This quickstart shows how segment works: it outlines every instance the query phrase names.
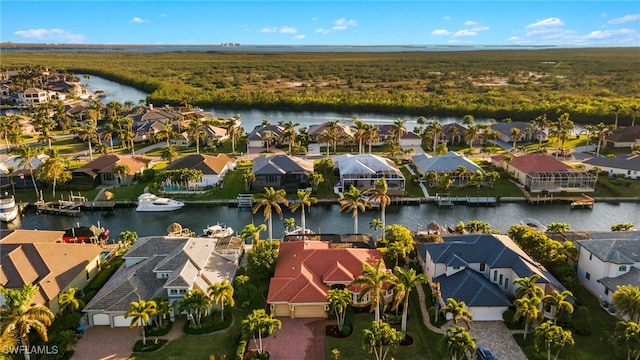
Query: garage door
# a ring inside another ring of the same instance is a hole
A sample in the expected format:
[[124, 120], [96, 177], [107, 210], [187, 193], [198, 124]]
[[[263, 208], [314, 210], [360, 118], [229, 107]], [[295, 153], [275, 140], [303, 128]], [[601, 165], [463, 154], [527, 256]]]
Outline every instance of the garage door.
[[508, 308], [506, 307], [471, 307], [472, 319], [474, 321], [501, 321], [503, 320], [502, 316], [503, 312]]
[[122, 315], [118, 316], [115, 316], [113, 320], [114, 322], [114, 327], [126, 327], [130, 326], [131, 322], [131, 320], [130, 318], [126, 318]]
[[109, 315], [105, 314], [94, 314], [93, 317], [93, 324], [97, 326], [100, 325], [105, 325], [109, 326], [110, 324], [110, 319]]
[[277, 317], [289, 317], [289, 309], [288, 304], [275, 304], [275, 306], [273, 312], [274, 316]]
[[326, 318], [326, 312], [324, 309], [324, 305], [299, 305], [294, 307], [294, 318]]

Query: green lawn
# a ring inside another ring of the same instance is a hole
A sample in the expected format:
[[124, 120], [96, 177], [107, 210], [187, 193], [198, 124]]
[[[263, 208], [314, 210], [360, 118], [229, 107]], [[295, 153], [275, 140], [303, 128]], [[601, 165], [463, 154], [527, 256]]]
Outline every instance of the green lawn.
[[[419, 175], [411, 175], [406, 166], [401, 166], [400, 169], [405, 179], [405, 196], [412, 198], [420, 198], [425, 196], [420, 187], [417, 181]], [[416, 180], [414, 183], [414, 179]]]

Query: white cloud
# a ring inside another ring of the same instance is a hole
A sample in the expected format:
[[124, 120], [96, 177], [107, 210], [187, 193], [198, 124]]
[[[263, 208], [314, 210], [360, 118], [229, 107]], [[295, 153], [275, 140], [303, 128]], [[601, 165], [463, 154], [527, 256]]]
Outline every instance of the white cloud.
[[453, 37], [474, 36], [478, 35], [477, 34], [477, 32], [472, 31], [465, 29], [462, 30], [458, 31], [453, 34]]
[[560, 28], [540, 28], [530, 31], [529, 31], [525, 34], [528, 36], [547, 36], [550, 34], [560, 33], [564, 30]]
[[85, 39], [84, 35], [78, 34], [74, 34], [66, 30], [54, 28], [52, 29], [37, 29], [21, 30], [14, 32], [14, 35], [24, 38], [41, 40], [57, 42], [70, 43], [82, 43]]
[[292, 38], [295, 40], [302, 40], [306, 38], [306, 35], [302, 34], [298, 35], [297, 35]]
[[261, 30], [259, 30], [263, 33], [274, 33], [278, 31], [278, 28], [276, 27], [272, 27], [270, 28], [264, 28]]
[[469, 30], [477, 32], [480, 31], [486, 31], [490, 29], [489, 27], [485, 26], [473, 26], [475, 27], [471, 27]]
[[640, 14], [632, 14], [610, 20], [609, 19], [608, 24], [622, 24], [630, 22], [632, 22], [640, 20]]
[[297, 33], [297, 29], [293, 27], [283, 26], [285, 27], [280, 28], [279, 32], [282, 33], [286, 34], [290, 34]]
[[467, 21], [463, 24], [466, 26], [471, 26], [479, 24], [477, 22], [468, 20], [469, 21]]
[[319, 28], [315, 30], [315, 33], [326, 34], [330, 33], [330, 30], [322, 28]]
[[163, 13], [158, 16], [162, 17], [166, 17], [169, 16]]
[[342, 25], [336, 25], [331, 28], [331, 30], [336, 31], [340, 31], [345, 30], [349, 27]]
[[632, 36], [637, 34], [636, 30], [628, 29], [621, 29], [617, 30], [611, 30], [599, 31], [601, 30], [594, 31], [589, 34], [585, 36], [585, 39], [599, 39], [597, 40], [608, 39], [618, 36]]
[[345, 18], [341, 18], [339, 19], [334, 21], [334, 24], [337, 26], [346, 26], [344, 27], [356, 26], [357, 24], [357, 22], [356, 21], [352, 19], [348, 20]]
[[437, 29], [432, 31], [431, 35], [436, 36], [447, 36], [452, 35], [450, 34], [452, 33], [445, 29]]
[[144, 23], [148, 23], [149, 21], [139, 17], [134, 17], [128, 22], [131, 23], [136, 23], [140, 24]]
[[443, 19], [446, 20], [450, 20], [451, 19], [450, 16], [444, 16]]
[[526, 28], [531, 29], [549, 27], [555, 27], [562, 26], [565, 24], [564, 23], [561, 19], [557, 18], [548, 18], [539, 21], [535, 23], [527, 25]]

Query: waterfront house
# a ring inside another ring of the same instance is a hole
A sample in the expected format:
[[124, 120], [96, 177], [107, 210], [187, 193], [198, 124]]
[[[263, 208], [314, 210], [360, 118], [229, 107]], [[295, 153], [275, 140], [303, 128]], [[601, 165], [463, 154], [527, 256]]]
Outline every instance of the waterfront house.
[[600, 171], [606, 172], [611, 176], [619, 176], [634, 179], [640, 179], [640, 154], [620, 154], [614, 157], [605, 157], [599, 156], [586, 159], [582, 162], [586, 167], [587, 170], [595, 170], [596, 168]]
[[[503, 312], [513, 304], [510, 298], [515, 296], [518, 285], [513, 284], [514, 280], [538, 274], [540, 277], [536, 284], [547, 295], [554, 290], [563, 291], [565, 287], [540, 264], [534, 260], [515, 244], [512, 239], [505, 235], [470, 234], [468, 235], [442, 236], [443, 242], [437, 243], [421, 243], [416, 245], [419, 260], [424, 272], [433, 283], [439, 283], [442, 296], [441, 305], [449, 298], [465, 302], [471, 312], [474, 321], [501, 321]], [[544, 315], [550, 316], [549, 312]]]
[[[94, 244], [83, 244], [65, 243], [62, 239], [65, 231], [28, 230], [17, 229], [13, 230], [0, 230], [0, 285], [9, 289], [18, 289], [27, 284], [38, 286], [38, 290], [32, 302], [45, 305], [55, 314], [59, 311], [58, 296], [72, 288], [82, 289], [98, 274], [101, 264], [101, 255], [104, 250], [101, 246]], [[3, 301], [0, 296], [0, 306]]]
[[[153, 166], [153, 162], [151, 158], [139, 156], [134, 157], [121, 155], [110, 154], [99, 157], [79, 168], [72, 171], [72, 178], [71, 183], [75, 185], [91, 185], [95, 186], [102, 185], [130, 185], [133, 181], [136, 175], [140, 174]], [[124, 165], [126, 172], [118, 172], [117, 165]]]
[[633, 125], [635, 126], [622, 127], [612, 130], [609, 135], [605, 136], [605, 144], [610, 147], [617, 148], [626, 148], [633, 149], [635, 146], [640, 145], [640, 125]]
[[352, 185], [361, 190], [372, 188], [375, 186], [375, 181], [383, 177], [385, 178], [389, 188], [388, 195], [403, 195], [405, 187], [405, 179], [401, 172], [392, 160], [371, 154], [360, 154], [358, 155], [344, 154], [334, 157], [334, 168], [337, 168], [339, 172], [339, 177], [336, 190], [340, 193], [349, 189]]
[[444, 143], [452, 145], [458, 145], [464, 142], [464, 135], [467, 129], [463, 126], [459, 124], [454, 122], [449, 124], [442, 125], [443, 133], [440, 138], [440, 143]]
[[204, 130], [205, 130], [206, 145], [211, 146], [215, 145], [227, 139], [228, 139], [228, 132], [225, 128], [217, 126], [211, 125], [207, 125]]
[[[267, 302], [273, 315], [277, 317], [304, 318], [326, 318], [328, 314], [329, 304], [326, 297], [329, 290], [335, 288], [347, 288], [352, 295], [352, 307], [366, 307], [370, 305], [370, 299], [368, 295], [360, 298], [361, 287], [350, 284], [361, 275], [364, 263], [375, 265], [377, 261], [382, 259], [381, 253], [376, 249], [350, 248], [332, 248], [329, 242], [321, 241], [294, 241], [281, 243], [274, 276], [270, 280]], [[385, 287], [382, 294], [388, 304], [393, 296], [393, 291]], [[382, 271], [387, 271], [382, 261]]]
[[[427, 154], [419, 154], [412, 157], [413, 162], [416, 170], [419, 175], [423, 176], [427, 173], [434, 172], [440, 177], [449, 174], [454, 182], [453, 185], [458, 186], [466, 186], [470, 178], [468, 174], [479, 171], [484, 175], [485, 171], [472, 161], [463, 156], [449, 150], [449, 152], [443, 155], [431, 156]], [[461, 168], [465, 169], [466, 173], [459, 173]]]
[[[537, 131], [527, 122], [514, 121], [512, 122], [500, 122], [489, 125], [491, 129], [498, 134], [498, 139], [506, 143], [512, 144], [514, 141], [519, 142], [547, 141], [547, 134], [543, 131]], [[518, 139], [513, 139], [512, 132], [514, 128], [519, 130], [520, 135]]]
[[19, 105], [32, 105], [30, 106], [37, 105], [47, 103], [49, 100], [49, 95], [48, 91], [38, 88], [32, 87], [27, 89], [22, 92], [17, 93], [18, 96], [17, 101]]
[[[372, 143], [373, 146], [380, 146], [384, 145], [386, 141], [392, 140], [396, 141], [393, 131], [394, 125], [388, 124], [384, 124], [380, 125], [376, 125], [378, 132], [378, 141]], [[421, 146], [422, 142], [422, 139], [419, 135], [412, 131], [404, 131], [400, 137], [399, 146], [404, 147]]]
[[[14, 188], [19, 189], [33, 188], [33, 184], [30, 178], [31, 173], [29, 169], [24, 167], [24, 165], [20, 165], [22, 158], [16, 155], [10, 155], [9, 157], [1, 161], [0, 162], [0, 176], [1, 178], [0, 183], [6, 186], [11, 183]], [[49, 156], [44, 154], [40, 154], [30, 160], [30, 164], [33, 169], [36, 169], [43, 165], [49, 158]], [[39, 183], [37, 179], [35, 183]]]
[[353, 130], [349, 125], [343, 123], [337, 122], [327, 122], [320, 124], [316, 124], [309, 126], [307, 131], [307, 135], [309, 142], [318, 143], [324, 131], [331, 131], [331, 124], [335, 123], [335, 138], [338, 142], [338, 144], [344, 144], [348, 143], [353, 142], [354, 137]]
[[605, 304], [611, 304], [613, 292], [621, 285], [632, 285], [640, 287], [640, 231], [622, 231], [620, 232], [587, 232], [587, 239], [575, 241], [579, 252], [577, 270], [578, 279], [597, 297]]
[[[284, 127], [277, 125], [257, 125], [247, 137], [248, 143], [248, 148], [266, 148], [268, 143], [269, 147], [275, 145], [280, 137], [284, 131]], [[271, 138], [267, 138], [266, 134], [270, 134]]]
[[[199, 289], [207, 293], [209, 286], [225, 280], [231, 283], [234, 278], [240, 258], [244, 250], [244, 242], [241, 238], [233, 237], [223, 239], [162, 236], [151, 236], [138, 239], [123, 256], [123, 264], [84, 308], [90, 325], [105, 325], [113, 327], [129, 327], [132, 319], [125, 317], [132, 301], [149, 300], [158, 296], [168, 298], [172, 306], [192, 290]], [[176, 310], [172, 309], [171, 318], [175, 316]]]
[[191, 154], [177, 159], [168, 164], [164, 171], [187, 169], [202, 170], [202, 177], [196, 181], [189, 181], [185, 189], [183, 186], [185, 184], [172, 184], [170, 179], [167, 180], [163, 190], [168, 192], [183, 191], [201, 191], [209, 189], [220, 184], [226, 173], [235, 169], [236, 163], [236, 159], [224, 154], [211, 155], [201, 154]]
[[566, 191], [567, 192], [593, 192], [595, 188], [597, 177], [584, 170], [576, 169], [549, 155], [540, 153], [533, 153], [515, 157], [510, 160], [503, 155], [497, 155], [490, 158], [493, 164], [504, 169], [523, 185], [528, 190], [532, 192], [539, 192], [543, 191], [554, 192]]
[[313, 171], [313, 161], [289, 155], [275, 155], [273, 156], [260, 156], [255, 158], [253, 162], [252, 171], [255, 176], [255, 180], [251, 183], [251, 189], [260, 190], [266, 187], [271, 187], [289, 190], [294, 190], [309, 187], [308, 177]]

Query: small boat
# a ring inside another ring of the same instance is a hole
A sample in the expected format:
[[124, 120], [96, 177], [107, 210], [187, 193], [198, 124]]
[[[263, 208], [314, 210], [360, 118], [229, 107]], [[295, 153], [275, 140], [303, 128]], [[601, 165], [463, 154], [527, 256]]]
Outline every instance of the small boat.
[[94, 93], [95, 97], [99, 98], [104, 97], [106, 97], [106, 92], [104, 90], [98, 89], [99, 90], [95, 90]]
[[184, 203], [171, 199], [157, 196], [153, 194], [149, 193], [142, 193], [138, 198], [138, 203], [136, 211], [141, 212], [161, 212], [174, 211], [179, 209], [183, 207]]
[[70, 228], [64, 230], [63, 241], [66, 243], [98, 243], [105, 242], [109, 239], [110, 231], [102, 227], [101, 228], [99, 222], [98, 225], [84, 226], [78, 226]]
[[18, 207], [16, 203], [13, 195], [9, 195], [5, 191], [4, 195], [0, 195], [0, 221], [7, 222], [11, 222], [17, 217], [18, 213]]
[[288, 229], [284, 231], [284, 235], [305, 235], [314, 234], [314, 232], [310, 229], [303, 229], [302, 227], [298, 226], [297, 226], [292, 229]]
[[542, 232], [546, 232], [548, 228], [536, 219], [532, 218], [526, 218], [521, 221], [522, 226], [523, 225], [524, 225], [528, 226], [537, 231]]
[[203, 231], [203, 237], [216, 238], [222, 238], [232, 236], [234, 232], [233, 228], [227, 226], [219, 223], [215, 225], [207, 226]]

